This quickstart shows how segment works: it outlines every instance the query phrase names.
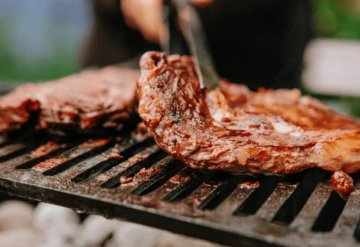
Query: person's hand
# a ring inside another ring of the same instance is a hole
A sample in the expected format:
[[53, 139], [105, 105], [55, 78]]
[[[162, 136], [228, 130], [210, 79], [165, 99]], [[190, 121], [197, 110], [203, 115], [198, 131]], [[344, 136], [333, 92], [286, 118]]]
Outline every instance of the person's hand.
[[[125, 19], [128, 25], [140, 31], [147, 40], [154, 42], [159, 42], [163, 36], [165, 32], [165, 28], [163, 24], [162, 15], [162, 8], [163, 0], [121, 0], [121, 7], [124, 14]], [[213, 0], [192, 0], [193, 5], [205, 7], [211, 4]]]

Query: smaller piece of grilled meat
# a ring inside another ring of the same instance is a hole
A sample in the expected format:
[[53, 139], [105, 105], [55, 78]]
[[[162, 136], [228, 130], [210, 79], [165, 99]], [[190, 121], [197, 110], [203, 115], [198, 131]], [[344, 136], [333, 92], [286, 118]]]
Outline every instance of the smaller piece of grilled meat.
[[213, 90], [201, 90], [191, 58], [176, 56], [167, 57], [162, 53], [149, 52], [142, 56], [141, 63], [141, 76], [138, 83], [139, 114], [158, 145], [166, 152], [196, 169], [223, 170], [240, 173], [283, 175], [295, 173], [307, 168], [319, 167], [334, 173], [331, 180], [336, 191], [344, 195], [353, 191], [353, 182], [348, 174], [360, 171], [360, 123], [350, 117], [337, 113], [311, 97], [301, 97], [299, 90], [268, 90], [262, 89], [257, 92], [252, 92], [242, 85], [221, 82], [220, 87]]
[[54, 81], [36, 84], [29, 84], [21, 85], [12, 92], [0, 99], [0, 133], [8, 132], [15, 129], [19, 129], [30, 120], [31, 116], [37, 115], [37, 127], [41, 129], [58, 129], [62, 130], [69, 129], [73, 131], [85, 132], [105, 128], [117, 128], [123, 121], [128, 119], [132, 116], [136, 97], [136, 82], [140, 74], [138, 70], [128, 69], [112, 66], [99, 69], [92, 69]]

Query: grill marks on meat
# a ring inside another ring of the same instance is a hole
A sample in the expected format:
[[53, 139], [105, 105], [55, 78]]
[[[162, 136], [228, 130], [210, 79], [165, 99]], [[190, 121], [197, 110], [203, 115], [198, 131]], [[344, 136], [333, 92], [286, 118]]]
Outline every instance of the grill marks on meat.
[[39, 84], [30, 84], [22, 85], [12, 92], [0, 99], [0, 132], [7, 132], [12, 130], [21, 128], [24, 124], [28, 122], [34, 113], [38, 113], [38, 128], [44, 129], [51, 128], [69, 128], [80, 131], [94, 130], [96, 128], [115, 128], [123, 121], [129, 119], [133, 112], [133, 107], [135, 99], [136, 85], [136, 81], [139, 76], [139, 72], [135, 70], [113, 67], [107, 67], [102, 69], [89, 70], [55, 81]]
[[201, 90], [191, 58], [176, 56], [167, 57], [161, 53], [150, 52], [144, 55], [141, 60], [141, 76], [138, 83], [139, 113], [145, 124], [159, 146], [168, 153], [195, 169], [224, 170], [235, 173], [270, 174], [278, 175], [295, 173], [307, 168], [316, 167], [335, 173], [332, 177], [333, 188], [343, 194], [350, 193], [353, 188], [351, 178], [347, 174], [360, 170], [360, 123], [351, 118], [337, 113], [310, 97], [301, 97], [299, 90], [266, 90], [262, 89], [257, 92], [251, 92], [245, 86], [222, 82], [219, 88], [212, 90]]

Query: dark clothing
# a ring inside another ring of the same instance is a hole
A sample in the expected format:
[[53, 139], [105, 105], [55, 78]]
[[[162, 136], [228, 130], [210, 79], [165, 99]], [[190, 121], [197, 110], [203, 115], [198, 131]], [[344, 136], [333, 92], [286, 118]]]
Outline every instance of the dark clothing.
[[123, 62], [141, 54], [148, 50], [157, 50], [161, 49], [157, 45], [148, 43], [139, 32], [127, 26], [121, 12], [120, 11], [119, 0], [92, 0], [94, 20], [92, 29], [89, 38], [85, 41], [85, 45], [81, 59], [81, 65], [85, 67], [94, 65], [101, 66]]
[[[282, 87], [299, 87], [304, 48], [311, 36], [311, 0], [215, 0], [211, 7], [198, 9], [206, 34], [211, 51], [218, 71], [221, 76], [230, 80], [247, 84], [253, 89], [261, 86], [277, 88]], [[139, 32], [128, 27], [119, 11], [119, 7], [112, 1], [114, 6], [110, 7], [110, 0], [107, 7], [102, 6], [105, 0], [94, 0], [94, 6], [95, 20], [83, 65], [105, 65], [120, 62], [141, 54], [149, 50], [160, 50], [159, 46], [145, 41]]]

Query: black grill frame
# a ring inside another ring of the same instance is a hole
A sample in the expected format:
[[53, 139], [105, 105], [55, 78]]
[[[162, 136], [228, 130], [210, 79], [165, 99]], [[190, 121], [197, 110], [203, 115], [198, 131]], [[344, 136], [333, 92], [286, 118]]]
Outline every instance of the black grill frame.
[[[232, 246], [320, 246], [336, 245], [349, 246], [357, 246], [355, 229], [359, 216], [360, 195], [357, 190], [347, 198], [328, 199], [334, 197], [326, 172], [318, 170], [309, 170], [295, 176], [283, 177], [258, 177], [261, 186], [256, 189], [240, 187], [241, 183], [248, 181], [254, 181], [254, 177], [242, 175], [236, 176], [230, 174], [209, 172], [203, 173], [187, 168], [183, 164], [164, 154], [154, 155], [162, 152], [150, 139], [138, 141], [125, 136], [118, 141], [114, 140], [102, 147], [84, 147], [77, 141], [62, 141], [71, 147], [52, 153], [44, 158], [64, 157], [63, 163], [72, 163], [57, 173], [52, 173], [45, 169], [37, 169], [34, 161], [31, 166], [16, 168], [29, 161], [29, 151], [49, 141], [52, 137], [38, 138], [32, 138], [33, 142], [12, 141], [8, 144], [1, 144], [0, 155], [0, 191], [23, 198], [56, 204], [74, 209], [79, 212], [102, 215], [111, 218], [121, 218], [134, 222], [194, 237]], [[312, 230], [314, 224], [328, 224], [320, 213], [327, 208], [338, 207], [336, 200], [344, 200], [335, 217], [336, 224], [317, 232]], [[103, 184], [119, 174], [135, 175], [133, 182], [114, 187], [107, 187]], [[114, 144], [121, 154], [128, 154], [116, 160], [104, 158], [110, 153], [114, 153]], [[74, 178], [88, 170], [97, 173], [85, 179], [74, 182]], [[309, 178], [319, 179], [307, 188]], [[145, 173], [140, 169], [148, 169]], [[176, 180], [174, 175], [181, 179]]]
[[[359, 173], [353, 176], [356, 189], [348, 198], [337, 197], [328, 180], [329, 174], [320, 170], [309, 170], [298, 175], [279, 178], [256, 178], [243, 175], [237, 176], [221, 173], [200, 173], [184, 166], [165, 154], [156, 155], [152, 158], [151, 154], [163, 152], [149, 140], [143, 140], [138, 144], [127, 135], [119, 140], [113, 140], [104, 146], [90, 148], [79, 151], [80, 145], [85, 139], [59, 140], [68, 146], [36, 160], [21, 169], [16, 168], [30, 159], [28, 154], [38, 146], [55, 139], [44, 134], [35, 137], [24, 133], [17, 133], [10, 140], [0, 135], [0, 191], [18, 197], [65, 206], [80, 212], [100, 215], [111, 218], [119, 218], [173, 232], [222, 244], [236, 246], [357, 246], [360, 241], [360, 196]], [[169, 166], [168, 168], [149, 171], [148, 176], [142, 177], [134, 185], [105, 186], [106, 182], [120, 174], [137, 175], [144, 168], [155, 167]], [[134, 153], [118, 160], [121, 164], [115, 162], [108, 164], [104, 157], [110, 153], [117, 143], [121, 150], [136, 144], [139, 148], [134, 152], [145, 156], [135, 161], [132, 157]], [[33, 169], [40, 161], [63, 156], [65, 165], [49, 170]], [[97, 165], [97, 175], [76, 183], [72, 181], [74, 177]], [[240, 183], [248, 181], [252, 182], [257, 179], [262, 183], [259, 189], [241, 188]], [[170, 177], [175, 174], [181, 178], [191, 178], [185, 182], [174, 183]], [[336, 213], [335, 219], [324, 217], [329, 212]], [[11, 87], [0, 87], [0, 94], [7, 92]], [[154, 177], [158, 180], [145, 184]], [[257, 203], [259, 208], [250, 208]], [[77, 153], [80, 157], [71, 157]], [[263, 187], [269, 183], [268, 189]]]

